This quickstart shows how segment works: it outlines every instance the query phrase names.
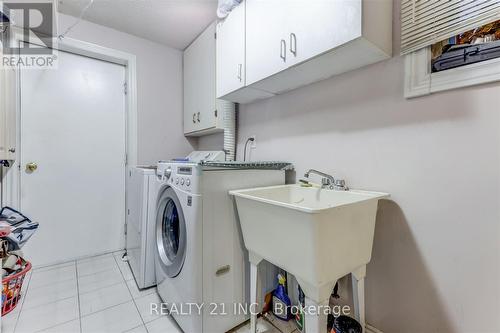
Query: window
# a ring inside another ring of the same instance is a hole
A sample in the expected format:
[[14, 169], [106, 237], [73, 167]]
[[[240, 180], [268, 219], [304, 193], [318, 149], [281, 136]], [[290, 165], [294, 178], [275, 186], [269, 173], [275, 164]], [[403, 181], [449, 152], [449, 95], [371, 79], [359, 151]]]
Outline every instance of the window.
[[434, 73], [454, 68], [468, 65], [500, 57], [500, 19], [494, 22], [452, 37], [442, 41], [435, 43], [431, 46], [431, 72]]
[[432, 44], [407, 55], [405, 61], [405, 97], [410, 98], [441, 91], [496, 81], [500, 81], [500, 19], [494, 21]]

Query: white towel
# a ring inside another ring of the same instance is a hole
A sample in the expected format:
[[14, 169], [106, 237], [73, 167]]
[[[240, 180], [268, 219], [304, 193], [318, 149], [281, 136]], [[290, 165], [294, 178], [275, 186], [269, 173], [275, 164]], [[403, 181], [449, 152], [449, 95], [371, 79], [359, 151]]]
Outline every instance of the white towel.
[[220, 19], [222, 19], [226, 17], [232, 10], [242, 2], [242, 0], [219, 0], [218, 2], [217, 15]]
[[21, 249], [24, 245], [36, 231], [39, 225], [38, 223], [32, 221], [24, 215], [17, 211], [9, 207], [5, 207], [0, 210], [0, 225], [6, 225], [10, 226], [11, 233], [3, 238], [9, 242], [9, 251], [13, 251]]

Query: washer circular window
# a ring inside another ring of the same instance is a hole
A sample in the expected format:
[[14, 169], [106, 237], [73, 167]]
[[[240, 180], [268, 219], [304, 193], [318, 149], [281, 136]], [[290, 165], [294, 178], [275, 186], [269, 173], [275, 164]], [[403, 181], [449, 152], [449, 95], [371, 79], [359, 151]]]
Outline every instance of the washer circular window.
[[186, 248], [186, 227], [181, 205], [173, 189], [168, 187], [161, 195], [158, 206], [157, 221], [157, 245], [161, 264], [166, 274], [170, 277], [176, 277], [180, 272], [184, 263]]

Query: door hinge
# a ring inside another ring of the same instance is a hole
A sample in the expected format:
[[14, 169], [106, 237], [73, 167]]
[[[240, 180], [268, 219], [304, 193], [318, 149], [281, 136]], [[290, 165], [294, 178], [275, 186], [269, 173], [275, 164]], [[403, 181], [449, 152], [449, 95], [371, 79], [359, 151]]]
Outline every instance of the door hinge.
[[217, 33], [215, 31], [214, 35], [214, 39], [217, 39]]
[[218, 112], [216, 109], [214, 112], [215, 117], [217, 118], [218, 116]]
[[127, 164], [128, 166], [128, 154], [125, 154], [124, 161], [126, 166]]
[[127, 82], [125, 82], [124, 85], [124, 94], [127, 95], [128, 93], [128, 89]]

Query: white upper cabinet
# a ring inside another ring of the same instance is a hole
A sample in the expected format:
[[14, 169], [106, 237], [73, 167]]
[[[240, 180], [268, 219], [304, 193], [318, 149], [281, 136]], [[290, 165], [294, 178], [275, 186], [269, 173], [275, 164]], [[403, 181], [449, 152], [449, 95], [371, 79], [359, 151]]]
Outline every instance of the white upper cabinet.
[[184, 134], [187, 136], [198, 136], [217, 132], [223, 130], [223, 116], [226, 109], [233, 104], [229, 102], [216, 100], [216, 24], [214, 21], [184, 52], [183, 60], [184, 70]]
[[246, 84], [250, 85], [265, 78], [284, 70], [288, 66], [286, 60], [288, 56], [286, 27], [287, 25], [287, 11], [288, 1], [280, 0], [246, 0], [246, 63], [247, 67]]
[[245, 86], [245, 4], [244, 0], [239, 6], [235, 8], [225, 20], [218, 22], [217, 27], [217, 38], [216, 43], [217, 63], [216, 67], [217, 79], [217, 96], [223, 96], [233, 91], [241, 88]]
[[[241, 18], [241, 13], [234, 15], [240, 26], [245, 21], [245, 85], [227, 86], [226, 90], [217, 92], [220, 98], [242, 103], [278, 94], [351, 70], [389, 58], [392, 53], [392, 0], [245, 0], [245, 18]], [[233, 54], [241, 52], [241, 43], [230, 43], [223, 40], [227, 36], [222, 34], [217, 42], [227, 46], [221, 49], [216, 57], [226, 57], [221, 53]], [[225, 77], [226, 73], [221, 73], [218, 77]], [[220, 71], [226, 71], [225, 67], [221, 67]], [[231, 12], [228, 18], [233, 18]]]
[[[255, 80], [255, 71], [252, 71], [253, 76], [248, 77], [248, 64], [246, 60], [248, 51], [247, 42], [247, 33], [248, 27], [246, 9], [246, 0], [243, 0], [225, 19], [218, 22], [217, 27], [217, 97], [227, 101], [238, 102], [244, 103], [273, 96], [271, 93], [249, 87], [249, 80]], [[263, 14], [254, 25], [258, 28], [262, 23]], [[253, 49], [257, 51], [263, 49], [257, 46]], [[262, 72], [262, 78], [269, 74]], [[261, 2], [265, 7], [269, 5], [265, 2]], [[271, 16], [267, 16], [267, 20], [271, 20]], [[270, 6], [275, 0], [270, 0]], [[276, 61], [280, 63], [279, 57]]]
[[288, 66], [305, 61], [351, 41], [357, 38], [361, 37], [361, 0], [316, 0], [308, 1], [305, 6], [303, 1], [291, 1], [283, 6], [283, 11], [286, 12], [287, 22], [284, 32], [287, 48], [289, 53], [287, 61]]
[[4, 69], [0, 71], [0, 160], [16, 160], [16, 80], [15, 69]]
[[205, 130], [216, 126], [215, 111], [216, 113], [215, 90], [216, 75], [215, 70], [216, 53], [215, 44], [215, 23], [213, 23], [185, 50], [184, 55], [184, 130], [185, 134]]

